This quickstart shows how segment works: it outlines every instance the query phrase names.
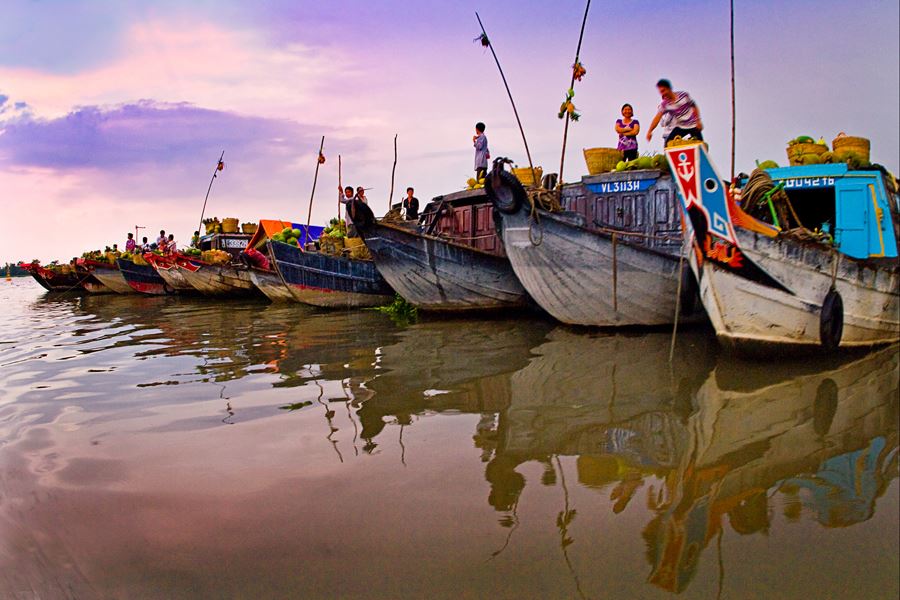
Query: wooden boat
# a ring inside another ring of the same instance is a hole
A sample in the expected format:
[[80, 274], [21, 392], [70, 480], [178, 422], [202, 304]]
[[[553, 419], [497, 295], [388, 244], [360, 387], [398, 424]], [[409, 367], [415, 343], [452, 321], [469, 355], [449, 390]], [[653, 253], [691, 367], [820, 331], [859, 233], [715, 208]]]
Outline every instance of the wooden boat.
[[94, 276], [92, 271], [89, 269], [78, 259], [75, 265], [76, 274], [79, 276], [79, 286], [90, 294], [110, 294], [115, 292], [100, 281]]
[[[667, 148], [668, 159], [676, 176], [684, 212], [692, 234], [691, 266], [699, 283], [701, 298], [721, 344], [749, 353], [774, 348], [834, 349], [838, 347], [869, 346], [900, 340], [900, 268], [897, 251], [898, 223], [897, 193], [894, 183], [877, 170], [849, 170], [845, 164], [813, 165], [769, 170], [770, 184], [783, 183], [786, 197], [778, 204], [790, 207], [793, 220], [815, 226], [815, 232], [799, 226], [789, 230], [748, 214], [726, 188], [702, 145]], [[741, 204], [751, 210], [761, 198], [751, 198], [749, 189]], [[778, 213], [769, 198], [773, 213]]]
[[104, 261], [99, 261], [88, 259], [78, 259], [78, 264], [83, 264], [90, 272], [94, 279], [95, 279], [114, 292], [123, 294], [128, 293], [134, 293], [135, 291], [127, 282], [119, 269], [117, 264]]
[[385, 304], [392, 299], [394, 292], [377, 270], [373, 261], [340, 256], [334, 256], [313, 251], [305, 251], [297, 246], [270, 240], [269, 245], [274, 270], [278, 273], [296, 301], [320, 307], [333, 308], [371, 307]]
[[168, 285], [165, 281], [150, 264], [137, 264], [132, 260], [123, 258], [119, 258], [116, 262], [122, 275], [128, 284], [134, 291], [145, 294], [154, 295], [158, 295], [175, 294], [175, 289]]
[[194, 287], [189, 283], [184, 275], [182, 270], [178, 267], [176, 255], [170, 255], [164, 256], [152, 253], [146, 253], [144, 257], [166, 283], [178, 293], [190, 293], [196, 291]]
[[[682, 246], [681, 226], [673, 182], [668, 174], [656, 169], [585, 176], [578, 182], [564, 186], [559, 196], [559, 206], [532, 206], [525, 188], [510, 174], [497, 165], [486, 181], [487, 192], [499, 214], [499, 228], [507, 256], [518, 279], [538, 305], [563, 323], [603, 327], [664, 325], [674, 321], [680, 279], [688, 270], [680, 261]], [[682, 284], [682, 315], [696, 318], [693, 281], [684, 280]]]
[[[247, 266], [249, 276], [254, 285], [272, 302], [289, 302], [296, 301], [294, 294], [288, 286], [277, 269], [269, 242], [272, 236], [283, 232], [287, 229], [295, 229], [306, 233], [306, 225], [280, 220], [260, 219], [256, 232], [247, 244], [247, 249], [241, 258]], [[310, 225], [307, 234], [302, 237], [307, 241], [314, 241], [318, 239], [324, 229], [323, 227]], [[252, 249], [257, 251], [262, 255], [257, 265], [247, 253]]]
[[19, 266], [25, 270], [47, 291], [57, 293], [79, 291], [84, 290], [81, 286], [83, 276], [76, 273], [74, 267], [67, 265], [51, 265], [44, 267], [35, 261], [34, 263], [20, 263]]
[[206, 235], [200, 239], [199, 251], [217, 250], [229, 253], [232, 258], [230, 262], [223, 264], [215, 264], [202, 260], [199, 256], [182, 253], [175, 255], [175, 264], [182, 279], [195, 290], [207, 296], [254, 296], [260, 293], [252, 281], [246, 268], [239, 258], [252, 236], [248, 234], [231, 233]]
[[517, 279], [495, 231], [491, 207], [482, 189], [455, 193], [435, 198], [425, 210], [419, 223], [389, 216], [377, 221], [367, 205], [357, 203], [354, 224], [370, 252], [381, 275], [406, 301], [420, 309], [434, 311], [464, 311], [484, 309], [497, 309], [525, 306], [529, 297]]
[[[289, 302], [294, 301], [294, 296], [290, 288], [286, 285], [278, 271], [272, 268], [262, 268], [250, 265], [248, 267], [248, 273], [253, 284], [272, 302]], [[266, 242], [262, 249], [267, 256], [270, 265], [274, 263], [274, 259], [271, 253], [268, 242]]]

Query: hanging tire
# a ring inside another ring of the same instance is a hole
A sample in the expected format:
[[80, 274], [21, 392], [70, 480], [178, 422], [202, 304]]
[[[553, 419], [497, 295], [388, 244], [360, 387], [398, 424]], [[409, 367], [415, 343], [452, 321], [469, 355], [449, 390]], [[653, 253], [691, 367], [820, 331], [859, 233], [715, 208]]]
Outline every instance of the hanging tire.
[[518, 211], [527, 200], [527, 195], [524, 188], [517, 178], [510, 173], [499, 168], [494, 168], [485, 179], [485, 191], [488, 197], [494, 205], [501, 213], [512, 214]]
[[843, 303], [840, 294], [833, 288], [831, 288], [824, 299], [820, 315], [820, 340], [823, 347], [829, 351], [833, 351], [838, 348], [842, 337], [844, 317], [843, 310]]

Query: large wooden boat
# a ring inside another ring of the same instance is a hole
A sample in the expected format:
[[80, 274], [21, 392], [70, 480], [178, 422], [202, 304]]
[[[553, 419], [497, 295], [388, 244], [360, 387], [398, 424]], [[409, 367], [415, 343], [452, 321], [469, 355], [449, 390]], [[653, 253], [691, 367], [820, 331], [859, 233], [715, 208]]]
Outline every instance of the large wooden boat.
[[[253, 284], [272, 302], [289, 302], [294, 301], [294, 296], [290, 288], [286, 285], [279, 272], [273, 268], [263, 268], [258, 266], [250, 265], [248, 268], [248, 273]], [[268, 242], [265, 242], [263, 246], [260, 250], [266, 257], [270, 265], [274, 264], [274, 259]]]
[[[783, 183], [786, 197], [780, 201], [791, 209], [792, 218], [815, 229], [798, 226], [788, 230], [748, 214], [721, 181], [703, 145], [692, 145], [666, 149], [676, 179], [694, 247], [689, 260], [698, 280], [702, 301], [722, 345], [744, 351], [757, 352], [775, 347], [808, 349], [874, 345], [900, 340], [900, 264], [897, 257], [898, 199], [895, 183], [878, 170], [849, 170], [845, 164], [813, 165], [768, 170], [772, 185]], [[749, 208], [758, 205], [759, 198], [751, 198], [749, 189], [741, 203]]]
[[90, 272], [93, 277], [107, 288], [114, 292], [123, 294], [128, 293], [135, 293], [135, 291], [128, 283], [125, 279], [116, 263], [111, 263], [107, 261], [100, 261], [82, 258], [77, 261], [79, 265], [83, 265]]
[[[247, 266], [249, 276], [254, 285], [272, 302], [290, 302], [297, 301], [293, 293], [282, 277], [275, 264], [275, 260], [269, 242], [272, 236], [282, 232], [286, 229], [295, 229], [305, 233], [302, 237], [306, 241], [311, 242], [317, 240], [323, 231], [323, 227], [310, 225], [307, 233], [305, 225], [282, 220], [260, 219], [256, 233], [247, 244], [247, 250], [242, 257], [243, 261]], [[259, 252], [261, 256], [257, 255], [257, 261], [253, 260], [249, 255], [252, 250]]]
[[498, 165], [487, 179], [486, 188], [499, 214], [499, 228], [506, 254], [518, 279], [538, 305], [563, 323], [601, 327], [663, 325], [674, 321], [680, 282], [682, 315], [696, 317], [695, 286], [683, 275], [690, 272], [681, 264], [682, 232], [674, 185], [668, 173], [655, 169], [583, 177], [579, 182], [563, 186], [560, 194], [546, 193], [533, 206], [528, 194], [517, 179]]
[[214, 234], [205, 236], [200, 239], [199, 250], [204, 251], [216, 250], [228, 253], [232, 257], [228, 263], [216, 264], [202, 260], [199, 256], [182, 253], [175, 255], [174, 262], [182, 279], [195, 290], [207, 296], [254, 296], [260, 293], [250, 278], [248, 271], [239, 258], [252, 236], [248, 234]]
[[79, 278], [79, 284], [81, 288], [90, 294], [110, 294], [116, 292], [101, 282], [93, 275], [93, 271], [86, 266], [82, 261], [82, 259], [78, 259], [74, 266], [76, 273]]
[[135, 291], [143, 294], [154, 295], [158, 295], [175, 294], [175, 289], [168, 285], [165, 281], [150, 264], [137, 264], [132, 259], [120, 258], [116, 261], [121, 273], [130, 287]]
[[39, 284], [48, 291], [56, 293], [64, 292], [83, 291], [81, 285], [83, 276], [78, 274], [73, 266], [69, 265], [50, 265], [46, 267], [42, 266], [35, 261], [34, 263], [20, 263], [19, 266], [28, 272], [35, 280]]
[[373, 261], [340, 256], [334, 256], [313, 251], [306, 251], [294, 245], [276, 241], [269, 241], [273, 268], [278, 273], [296, 301], [324, 308], [342, 308], [378, 306], [389, 302], [393, 296], [393, 291], [376, 269]]
[[482, 189], [459, 192], [435, 198], [423, 212], [422, 218], [417, 222], [388, 217], [377, 221], [367, 205], [356, 202], [354, 224], [366, 244], [381, 275], [409, 303], [423, 310], [440, 311], [466, 311], [484, 309], [498, 309], [522, 306], [528, 303], [528, 295], [515, 276], [495, 230], [491, 206]]

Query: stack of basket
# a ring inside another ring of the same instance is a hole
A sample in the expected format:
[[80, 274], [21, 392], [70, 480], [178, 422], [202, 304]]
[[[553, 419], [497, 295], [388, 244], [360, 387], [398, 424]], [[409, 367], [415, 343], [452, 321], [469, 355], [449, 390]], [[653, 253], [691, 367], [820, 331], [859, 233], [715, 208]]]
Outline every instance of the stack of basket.
[[813, 142], [807, 143], [795, 143], [788, 146], [786, 151], [790, 166], [793, 166], [821, 163], [824, 154], [828, 152], [828, 148], [826, 145]]

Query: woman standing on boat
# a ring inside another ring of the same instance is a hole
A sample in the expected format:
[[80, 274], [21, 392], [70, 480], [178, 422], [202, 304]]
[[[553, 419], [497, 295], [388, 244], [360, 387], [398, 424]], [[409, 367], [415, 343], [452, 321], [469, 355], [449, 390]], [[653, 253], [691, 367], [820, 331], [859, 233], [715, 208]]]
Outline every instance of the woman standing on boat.
[[633, 108], [630, 104], [626, 103], [621, 108], [622, 119], [618, 119], [615, 124], [615, 130], [619, 135], [617, 149], [623, 152], [624, 160], [635, 160], [638, 156], [638, 147], [637, 136], [640, 131], [640, 124], [638, 120], [632, 118], [634, 113]]

